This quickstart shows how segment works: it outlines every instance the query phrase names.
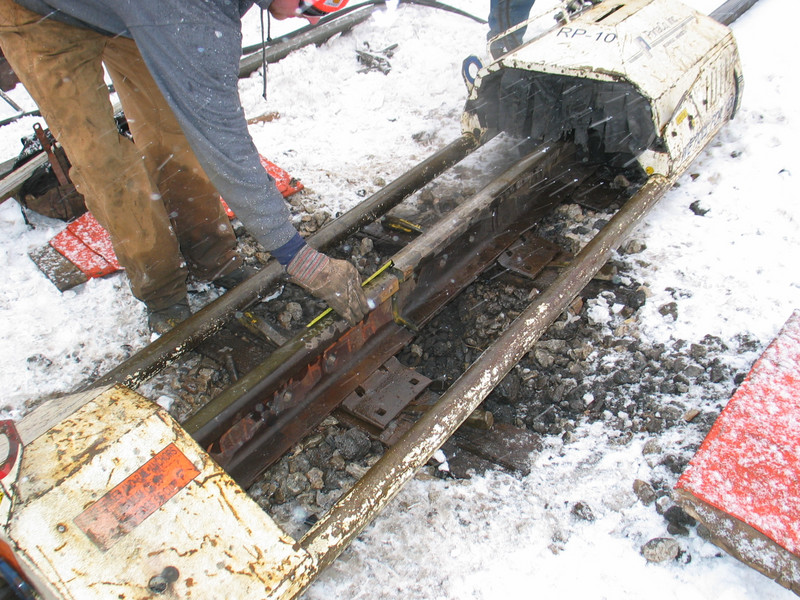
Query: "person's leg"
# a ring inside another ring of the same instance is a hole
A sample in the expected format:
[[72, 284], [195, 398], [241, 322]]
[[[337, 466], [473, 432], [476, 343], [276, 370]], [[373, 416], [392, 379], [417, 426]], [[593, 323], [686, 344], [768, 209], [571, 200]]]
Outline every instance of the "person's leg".
[[236, 250], [236, 236], [219, 200], [220, 196], [201, 168], [173, 114], [143, 61], [134, 41], [126, 38], [115, 38], [108, 41], [103, 57], [106, 67], [118, 93], [136, 146], [142, 153], [151, 176], [156, 182], [170, 216], [182, 250], [191, 272], [200, 280], [213, 280], [238, 268], [243, 263]]
[[84, 195], [88, 208], [109, 233], [120, 264], [126, 269], [133, 293], [153, 310], [164, 308], [184, 299], [186, 270], [164, 206], [158, 199], [158, 191], [150, 177], [139, 152], [129, 140], [119, 135], [113, 117], [113, 110], [103, 75], [101, 56], [109, 38], [87, 30], [44, 19], [9, 0], [0, 0], [0, 44], [11, 65], [35, 101], [54, 136], [63, 147], [72, 164], [70, 174], [78, 190]]
[[[490, 0], [490, 9], [488, 21], [489, 25], [488, 39], [495, 37], [512, 27], [528, 19], [530, 12], [535, 0]], [[517, 47], [522, 43], [526, 27], [521, 27], [510, 35], [500, 38], [491, 44], [491, 53], [496, 58]]]

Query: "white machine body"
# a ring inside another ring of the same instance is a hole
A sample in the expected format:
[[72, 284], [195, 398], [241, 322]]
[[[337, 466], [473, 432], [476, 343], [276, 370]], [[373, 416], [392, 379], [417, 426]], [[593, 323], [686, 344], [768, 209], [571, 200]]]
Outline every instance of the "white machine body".
[[[502, 131], [544, 143], [567, 133], [592, 150], [638, 162], [647, 174], [659, 173], [668, 176], [684, 169], [726, 121], [732, 118], [740, 104], [743, 82], [737, 46], [729, 28], [675, 0], [606, 0], [571, 19], [545, 31], [476, 72], [462, 119], [462, 130], [481, 136], [493, 135]], [[539, 23], [534, 20], [527, 25], [530, 31]]]
[[[118, 387], [81, 398], [82, 406], [22, 446], [12, 472], [2, 480], [0, 536], [25, 576], [42, 598], [64, 600], [152, 599], [161, 598], [204, 599], [234, 598], [259, 599], [293, 597], [309, 583], [305, 575], [313, 561], [310, 555], [289, 536], [219, 467], [163, 409], [126, 388]], [[35, 412], [17, 425], [23, 441], [43, 418]]]

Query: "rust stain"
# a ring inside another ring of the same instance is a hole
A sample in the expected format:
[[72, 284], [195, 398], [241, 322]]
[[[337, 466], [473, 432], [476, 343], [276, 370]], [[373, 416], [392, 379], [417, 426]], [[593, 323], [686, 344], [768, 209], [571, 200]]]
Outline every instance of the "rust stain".
[[97, 547], [104, 551], [109, 549], [119, 539], [131, 531], [162, 506], [197, 476], [200, 472], [172, 442], [136, 471], [75, 518], [74, 522], [92, 541]]

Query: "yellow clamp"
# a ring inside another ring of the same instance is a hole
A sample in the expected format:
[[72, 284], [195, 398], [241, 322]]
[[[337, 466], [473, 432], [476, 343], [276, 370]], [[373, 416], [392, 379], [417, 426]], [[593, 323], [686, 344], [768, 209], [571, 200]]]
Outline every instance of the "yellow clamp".
[[420, 234], [424, 232], [421, 226], [406, 219], [387, 215], [382, 220], [382, 225], [388, 228], [398, 230], [407, 233], [415, 233]]

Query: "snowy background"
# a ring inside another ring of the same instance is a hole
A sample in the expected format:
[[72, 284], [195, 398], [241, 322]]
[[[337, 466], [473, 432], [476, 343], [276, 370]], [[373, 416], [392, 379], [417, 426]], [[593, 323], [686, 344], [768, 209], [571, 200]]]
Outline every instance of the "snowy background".
[[[495, 599], [511, 597], [641, 599], [789, 599], [794, 595], [695, 536], [679, 539], [685, 553], [680, 561], [649, 565], [638, 552], [645, 541], [666, 534], [666, 521], [651, 508], [637, 502], [631, 488], [634, 479], [647, 479], [651, 468], [641, 451], [648, 438], [638, 435], [627, 445], [612, 444], [602, 422], [578, 428], [571, 444], [549, 437], [527, 478], [498, 473], [466, 481], [415, 480], [310, 589], [307, 598], [354, 598]], [[800, 176], [797, 96], [800, 74], [785, 58], [796, 56], [795, 31], [800, 5], [792, 0], [762, 0], [732, 26], [740, 47], [746, 83], [742, 108], [636, 232], [648, 247], [637, 259], [635, 275], [652, 294], [636, 319], [643, 341], [699, 340], [709, 333], [728, 341], [747, 334], [759, 341], [759, 350], [743, 355], [730, 351], [730, 366], [745, 372], [800, 303], [800, 209], [795, 175]], [[241, 81], [241, 92], [248, 118], [275, 112], [279, 117], [250, 128], [259, 151], [305, 183], [310, 211], [343, 212], [458, 136], [465, 91], [460, 72], [462, 58], [485, 53], [486, 26], [459, 15], [405, 4], [376, 14], [370, 21], [318, 48], [306, 48], [269, 67], [267, 101], [262, 98], [260, 73]], [[27, 227], [14, 200], [0, 203], [0, 251], [3, 267], [0, 283], [0, 383], [4, 416], [19, 417], [42, 399], [67, 393], [85, 381], [107, 371], [150, 340], [143, 306], [130, 295], [124, 274], [93, 281], [62, 294], [35, 268], [27, 253], [46, 243], [64, 224], [38, 217]], [[390, 74], [360, 73], [354, 50], [367, 43], [374, 52], [397, 43]], [[0, 161], [17, 155], [20, 137], [31, 133], [32, 118], [0, 128]], [[593, 507], [595, 522], [577, 521], [568, 511], [577, 499]], [[488, 0], [460, 0], [453, 5], [485, 19]], [[247, 14], [246, 43], [259, 41], [258, 14]], [[678, 303], [678, 320], [665, 319], [656, 309], [672, 300]], [[690, 5], [708, 13], [722, 0], [691, 0]], [[538, 0], [534, 13], [553, 7], [553, 0]], [[707, 399], [692, 389], [688, 394], [701, 408]], [[273, 23], [273, 36], [297, 23]], [[688, 208], [695, 201], [708, 212], [702, 218]], [[658, 441], [663, 445], [678, 443], [667, 430]], [[25, 92], [19, 87], [10, 94], [24, 105]]]

